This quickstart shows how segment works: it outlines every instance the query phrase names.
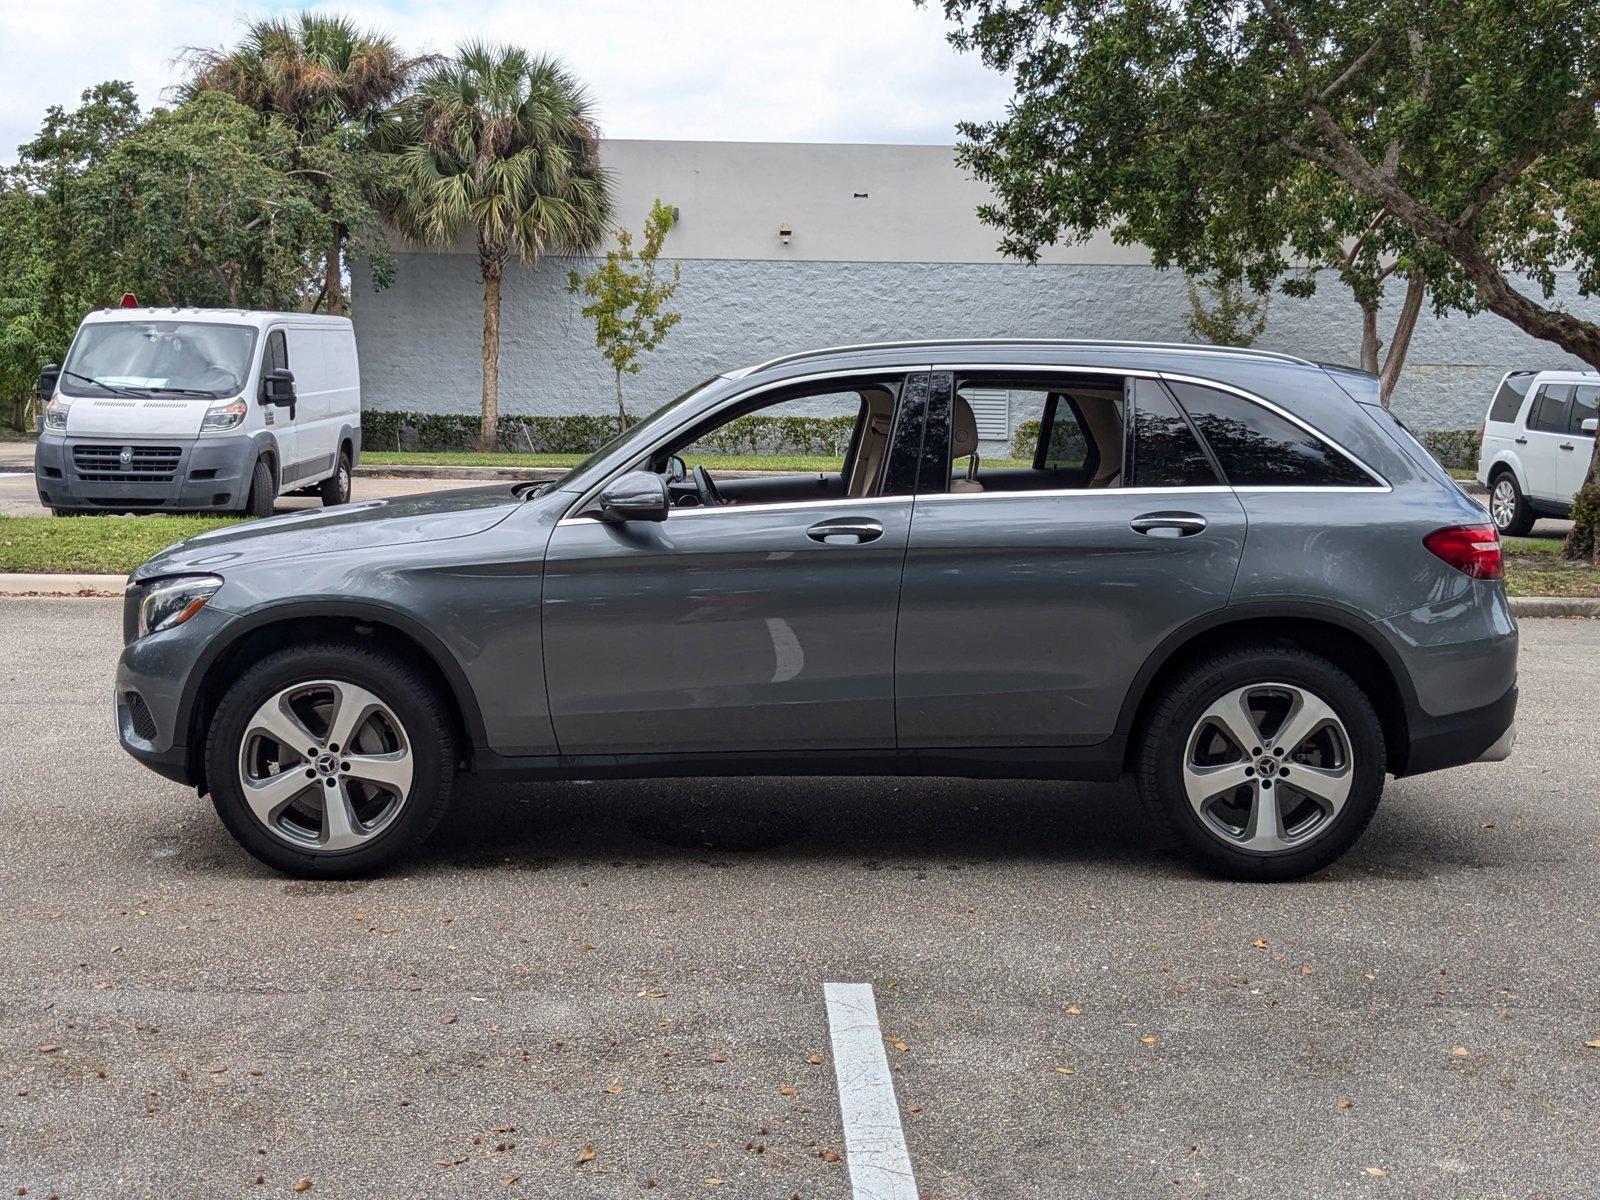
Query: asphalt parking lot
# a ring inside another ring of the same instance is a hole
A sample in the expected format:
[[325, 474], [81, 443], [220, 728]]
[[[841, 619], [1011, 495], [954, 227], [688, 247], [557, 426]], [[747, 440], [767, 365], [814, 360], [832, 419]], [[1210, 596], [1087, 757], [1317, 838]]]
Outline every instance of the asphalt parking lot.
[[1600, 793], [1592, 779], [1599, 753], [1600, 621], [1524, 621], [1522, 742], [1511, 761], [1393, 783], [1372, 829], [1348, 858], [1314, 881], [1273, 887], [1212, 882], [1153, 847], [1127, 787], [955, 781], [686, 781], [488, 788], [467, 784], [428, 852], [394, 875], [360, 884], [305, 884], [273, 875], [236, 849], [203, 801], [141, 769], [115, 746], [107, 699], [119, 640], [115, 600], [4, 600], [0, 803], [0, 1182], [6, 1195], [201, 1197], [270, 1195], [850, 1197], [824, 984], [871, 983], [916, 1187], [923, 1197], [1595, 1196], [1600, 1022]]

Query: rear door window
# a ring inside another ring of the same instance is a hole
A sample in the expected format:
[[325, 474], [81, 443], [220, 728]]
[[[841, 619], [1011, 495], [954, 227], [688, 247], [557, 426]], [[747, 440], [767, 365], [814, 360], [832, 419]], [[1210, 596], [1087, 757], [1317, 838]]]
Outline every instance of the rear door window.
[[1594, 437], [1595, 433], [1583, 431], [1583, 421], [1600, 418], [1600, 386], [1590, 385], [1581, 385], [1576, 388], [1571, 407], [1567, 432], [1579, 436]]
[[1546, 384], [1541, 387], [1530, 413], [1527, 428], [1532, 431], [1560, 434], [1567, 432], [1568, 411], [1574, 389], [1572, 385], [1556, 385]]
[[1219, 482], [1210, 460], [1187, 421], [1162, 385], [1155, 380], [1140, 378], [1134, 382], [1132, 461], [1129, 484], [1135, 487], [1191, 487], [1215, 485]]
[[1247, 399], [1215, 388], [1174, 381], [1170, 386], [1217, 460], [1229, 484], [1236, 486], [1296, 486], [1345, 487], [1374, 486], [1376, 481], [1350, 459], [1306, 429]]

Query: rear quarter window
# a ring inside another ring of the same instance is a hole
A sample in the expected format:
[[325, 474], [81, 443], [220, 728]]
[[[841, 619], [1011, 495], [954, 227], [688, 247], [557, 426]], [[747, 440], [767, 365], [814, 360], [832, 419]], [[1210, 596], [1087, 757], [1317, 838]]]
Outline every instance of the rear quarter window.
[[1351, 460], [1307, 430], [1253, 402], [1215, 388], [1173, 381], [1170, 385], [1209, 447], [1231, 486], [1288, 486], [1349, 487], [1375, 486], [1375, 480]]
[[1502, 382], [1492, 402], [1487, 419], [1492, 422], [1511, 423], [1515, 421], [1535, 375], [1531, 372], [1508, 375]]

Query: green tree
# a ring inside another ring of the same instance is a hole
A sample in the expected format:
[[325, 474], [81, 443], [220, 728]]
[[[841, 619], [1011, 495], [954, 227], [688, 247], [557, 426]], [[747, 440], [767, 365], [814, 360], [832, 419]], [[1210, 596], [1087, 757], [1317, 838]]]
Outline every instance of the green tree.
[[569, 292], [589, 298], [580, 311], [595, 326], [596, 344], [614, 371], [619, 428], [626, 430], [629, 423], [623, 392], [623, 374], [639, 374], [642, 355], [657, 348], [682, 315], [666, 309], [679, 287], [681, 266], [673, 262], [670, 280], [658, 276], [658, 260], [666, 236], [676, 221], [676, 210], [656, 198], [645, 220], [643, 247], [635, 253], [632, 234], [625, 227], [616, 231], [618, 246], [606, 253], [604, 261], [586, 276], [569, 270]]
[[343, 269], [346, 255], [354, 248], [375, 258], [375, 280], [388, 275], [387, 250], [374, 201], [382, 189], [388, 159], [377, 152], [391, 121], [391, 107], [405, 92], [417, 74], [436, 59], [405, 56], [390, 38], [362, 29], [346, 17], [303, 12], [293, 17], [267, 19], [251, 24], [239, 46], [225, 50], [194, 48], [186, 53], [190, 77], [177, 91], [187, 101], [206, 91], [223, 92], [271, 121], [282, 122], [292, 131], [295, 151], [291, 170], [306, 177], [328, 222], [322, 290], [315, 304], [338, 316], [344, 312]]
[[395, 225], [413, 240], [441, 247], [453, 244], [469, 229], [475, 237], [479, 269], [484, 289], [480, 447], [489, 452], [497, 448], [501, 292], [505, 268], [513, 256], [535, 268], [542, 254], [589, 254], [601, 243], [614, 208], [609, 177], [599, 164], [597, 124], [588, 91], [556, 58], [531, 56], [521, 49], [474, 42], [462, 45], [454, 58], [431, 69], [403, 110], [404, 141], [390, 212]]
[[[1261, 288], [1288, 272], [1286, 251], [1318, 268], [1338, 267], [1338, 248], [1357, 251], [1348, 278], [1371, 289], [1357, 301], [1376, 304], [1379, 271], [1394, 267], [1440, 310], [1484, 308], [1600, 367], [1600, 327], [1552, 303], [1557, 271], [1571, 265], [1583, 295], [1600, 293], [1600, 8], [1591, 0], [1487, 0], [1450, 6], [1419, 0], [1120, 0], [943, 0], [944, 12], [958, 24], [951, 41], [1013, 77], [1017, 93], [1005, 119], [963, 126], [962, 160], [997, 193], [982, 215], [1002, 229], [1004, 248], [1029, 258], [1043, 245], [1110, 225], [1121, 239], [1147, 243], [1157, 264], [1202, 271], [1231, 265]], [[1599, 449], [1579, 496], [1579, 520], [1565, 552], [1594, 556], [1594, 513], [1600, 513]]]
[[11, 420], [16, 429], [25, 427], [37, 374], [45, 364], [60, 359], [84, 310], [112, 301], [125, 286], [99, 252], [103, 223], [90, 182], [93, 173], [142, 120], [135, 95], [127, 82], [110, 81], [84, 91], [77, 109], [48, 108], [37, 137], [18, 148], [17, 163], [0, 171], [0, 396], [11, 402]]
[[1269, 299], [1266, 293], [1253, 293], [1239, 280], [1223, 276], [1209, 277], [1189, 275], [1186, 279], [1186, 293], [1191, 313], [1184, 319], [1188, 331], [1197, 341], [1216, 345], [1249, 347], [1266, 328]]
[[95, 252], [115, 277], [149, 304], [294, 309], [310, 295], [320, 273], [317, 250], [327, 244], [331, 220], [296, 165], [300, 161], [293, 132], [280, 122], [262, 122], [255, 112], [224, 95], [208, 91], [171, 111], [157, 109], [141, 127], [124, 137], [83, 181], [88, 203], [96, 215], [90, 229]]

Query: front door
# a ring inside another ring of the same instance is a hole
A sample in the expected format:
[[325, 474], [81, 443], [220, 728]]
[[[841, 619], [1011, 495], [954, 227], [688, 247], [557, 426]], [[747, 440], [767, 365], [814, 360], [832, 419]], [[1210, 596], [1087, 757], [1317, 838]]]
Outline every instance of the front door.
[[[280, 486], [280, 492], [293, 486], [294, 472], [299, 461], [298, 429], [299, 404], [282, 407], [262, 403], [258, 395], [256, 402], [261, 406], [263, 426], [270, 431], [277, 445]], [[281, 368], [294, 369], [290, 362], [285, 330], [281, 327], [269, 330], [265, 341], [260, 375], [263, 379], [270, 371]]]
[[[771, 483], [723, 506], [675, 507], [665, 521], [614, 523], [583, 515], [560, 521], [548, 545], [543, 590], [543, 636], [547, 690], [558, 746], [563, 754], [653, 754], [782, 751], [890, 751], [895, 745], [893, 674], [896, 613], [912, 503], [910, 494], [891, 494], [889, 460], [864, 495], [815, 499], [819, 475]], [[921, 391], [894, 381], [898, 423], [920, 422], [924, 377]], [[845, 472], [820, 476], [820, 483], [847, 490]], [[921, 446], [897, 425], [892, 445]], [[870, 422], [869, 405], [861, 404], [861, 423]], [[852, 460], [861, 462], [859, 431]]]
[[1600, 385], [1581, 384], [1576, 386], [1569, 411], [1567, 436], [1558, 442], [1557, 455], [1557, 489], [1569, 504], [1586, 477], [1594, 450], [1596, 433], [1583, 430], [1584, 421], [1600, 418]]
[[967, 389], [1005, 389], [1023, 445], [993, 450], [988, 459], [1010, 458], [990, 469], [958, 462], [953, 482], [926, 478], [916, 503], [902, 592], [896, 671], [899, 743], [902, 749], [1090, 746], [1110, 736], [1135, 673], [1162, 640], [1188, 621], [1227, 604], [1245, 537], [1245, 514], [1160, 382], [1109, 373], [1053, 376], [997, 374], [971, 378], [934, 375], [928, 441], [933, 444], [939, 413], [951, 411], [958, 454], [976, 444]]
[[1523, 435], [1527, 443], [1519, 447], [1530, 495], [1542, 500], [1569, 503], [1572, 497], [1570, 489], [1563, 495], [1558, 477], [1559, 464], [1562, 457], [1574, 457], [1574, 451], [1561, 449], [1561, 444], [1574, 442], [1566, 431], [1573, 391], [1573, 384], [1541, 384], [1531, 407]]

